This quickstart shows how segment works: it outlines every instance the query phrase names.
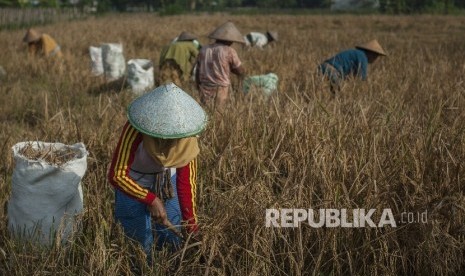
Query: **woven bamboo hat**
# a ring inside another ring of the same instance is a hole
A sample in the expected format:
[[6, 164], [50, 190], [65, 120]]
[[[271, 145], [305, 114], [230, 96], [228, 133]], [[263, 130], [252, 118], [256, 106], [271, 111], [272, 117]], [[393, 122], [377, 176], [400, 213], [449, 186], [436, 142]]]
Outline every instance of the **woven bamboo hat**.
[[25, 36], [24, 35], [23, 41], [27, 43], [38, 41], [41, 37], [41, 33], [31, 28], [32, 29], [28, 29]]
[[386, 56], [387, 54], [383, 49], [376, 39], [363, 44], [355, 46], [356, 48], [370, 51], [383, 56]]
[[179, 35], [177, 40], [180, 41], [192, 41], [197, 39], [197, 36], [191, 33], [184, 31]]
[[267, 33], [274, 41], [278, 41], [278, 33], [275, 31], [267, 31]]
[[185, 92], [174, 84], [170, 83], [158, 87], [151, 91], [135, 99], [128, 107], [127, 114], [129, 122], [138, 130], [143, 133], [152, 137], [167, 139], [173, 139], [193, 136], [201, 132], [205, 128], [207, 121], [207, 115], [197, 102]]
[[233, 22], [228, 21], [220, 26], [218, 28], [208, 35], [208, 37], [213, 39], [227, 41], [236, 42], [245, 44], [246, 43], [242, 35]]

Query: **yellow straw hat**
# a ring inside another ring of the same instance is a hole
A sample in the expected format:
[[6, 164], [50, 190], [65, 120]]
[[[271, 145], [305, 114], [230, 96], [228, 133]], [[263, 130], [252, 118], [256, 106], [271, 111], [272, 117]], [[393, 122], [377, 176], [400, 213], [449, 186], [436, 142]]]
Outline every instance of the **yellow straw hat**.
[[367, 50], [383, 56], [387, 56], [387, 54], [381, 46], [376, 39], [375, 39], [360, 45], [355, 46], [356, 48], [364, 50]]
[[244, 44], [246, 43], [243, 36], [234, 24], [234, 23], [229, 21], [218, 27], [218, 28], [208, 35], [208, 37], [213, 39], [226, 41], [242, 43]]
[[278, 33], [275, 31], [267, 31], [267, 33], [274, 41], [278, 41]]
[[29, 28], [26, 34], [23, 39], [24, 42], [28, 43], [37, 41], [41, 39], [41, 33], [31, 28], [30, 30]]

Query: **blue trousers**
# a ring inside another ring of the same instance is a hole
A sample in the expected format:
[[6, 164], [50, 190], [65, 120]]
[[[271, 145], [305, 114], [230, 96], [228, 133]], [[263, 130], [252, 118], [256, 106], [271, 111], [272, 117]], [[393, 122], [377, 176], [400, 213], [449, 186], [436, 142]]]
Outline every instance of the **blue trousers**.
[[[165, 246], [169, 246], [174, 250], [180, 246], [181, 240], [178, 236], [164, 226], [153, 222], [149, 211], [146, 204], [140, 202], [128, 196], [115, 188], [115, 208], [114, 213], [116, 221], [121, 224], [125, 234], [132, 239], [139, 242], [142, 246], [147, 256], [150, 256], [152, 247], [155, 243], [157, 250], [161, 250]], [[181, 212], [177, 196], [176, 183], [176, 173], [171, 178], [175, 197], [165, 201], [164, 205], [167, 213], [168, 219], [172, 224], [180, 230], [181, 222]], [[136, 178], [138, 183], [145, 187], [149, 184], [153, 183], [153, 179], [149, 176]]]
[[337, 92], [341, 89], [342, 83], [344, 79], [340, 72], [337, 71], [332, 65], [327, 63], [324, 63], [319, 65], [318, 70], [322, 75], [329, 79], [331, 91], [333, 94]]

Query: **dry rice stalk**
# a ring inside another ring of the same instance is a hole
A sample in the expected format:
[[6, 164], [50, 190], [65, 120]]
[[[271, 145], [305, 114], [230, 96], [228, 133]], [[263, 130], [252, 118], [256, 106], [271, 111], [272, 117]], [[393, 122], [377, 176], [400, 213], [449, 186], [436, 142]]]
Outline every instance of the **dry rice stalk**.
[[32, 142], [28, 142], [24, 147], [20, 149], [19, 153], [25, 157], [31, 160], [42, 160], [50, 164], [59, 166], [64, 164], [73, 159], [77, 156], [79, 152], [77, 150], [70, 147], [66, 146], [60, 149], [56, 149], [53, 145], [42, 145], [36, 144], [39, 146], [34, 147]]

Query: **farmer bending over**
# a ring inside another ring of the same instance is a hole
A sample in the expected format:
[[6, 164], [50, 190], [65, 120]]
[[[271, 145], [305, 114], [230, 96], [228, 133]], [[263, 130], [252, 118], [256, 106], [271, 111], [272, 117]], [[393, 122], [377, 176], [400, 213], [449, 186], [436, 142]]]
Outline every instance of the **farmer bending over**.
[[181, 87], [181, 81], [188, 81], [193, 75], [193, 71], [196, 59], [198, 55], [200, 46], [195, 35], [187, 32], [182, 32], [173, 42], [162, 49], [159, 62], [160, 72], [160, 84], [172, 82]]
[[274, 31], [268, 31], [265, 33], [255, 32], [251, 32], [247, 34], [244, 38], [247, 46], [253, 47], [257, 47], [261, 49], [274, 41], [278, 41], [278, 33]]
[[201, 102], [204, 104], [209, 104], [213, 101], [216, 107], [222, 109], [227, 101], [229, 93], [229, 89], [231, 84], [230, 75], [231, 72], [242, 78], [245, 74], [245, 71], [235, 49], [230, 46], [235, 42], [245, 43], [242, 35], [232, 22], [226, 22], [210, 34], [209, 38], [215, 39], [215, 43], [202, 47], [197, 60], [196, 83], [200, 93]]
[[[174, 84], [170, 83], [159, 87], [148, 93], [141, 96], [133, 101], [130, 105], [127, 112], [128, 120], [123, 127], [111, 164], [108, 175], [109, 181], [115, 188], [115, 218], [122, 226], [126, 235], [140, 243], [149, 257], [155, 240], [159, 249], [164, 243], [178, 248], [181, 242], [180, 237], [181, 219], [186, 233], [198, 233], [195, 199], [196, 194], [197, 158], [199, 151], [197, 134], [203, 130], [206, 124], [206, 114], [194, 99]], [[155, 230], [156, 236], [154, 237], [152, 230]]]
[[56, 42], [49, 34], [41, 33], [33, 29], [29, 29], [23, 39], [23, 40], [28, 46], [28, 50], [29, 54], [36, 56], [41, 55], [47, 57], [53, 57], [53, 56], [61, 58], [62, 54], [60, 46]]
[[387, 55], [377, 40], [372, 40], [370, 42], [356, 46], [355, 49], [351, 49], [343, 51], [328, 59], [318, 66], [318, 71], [330, 81], [330, 90], [334, 96], [340, 92], [343, 81], [350, 76], [360, 77], [363, 81], [367, 79], [368, 64], [373, 62], [380, 56], [385, 56]]

